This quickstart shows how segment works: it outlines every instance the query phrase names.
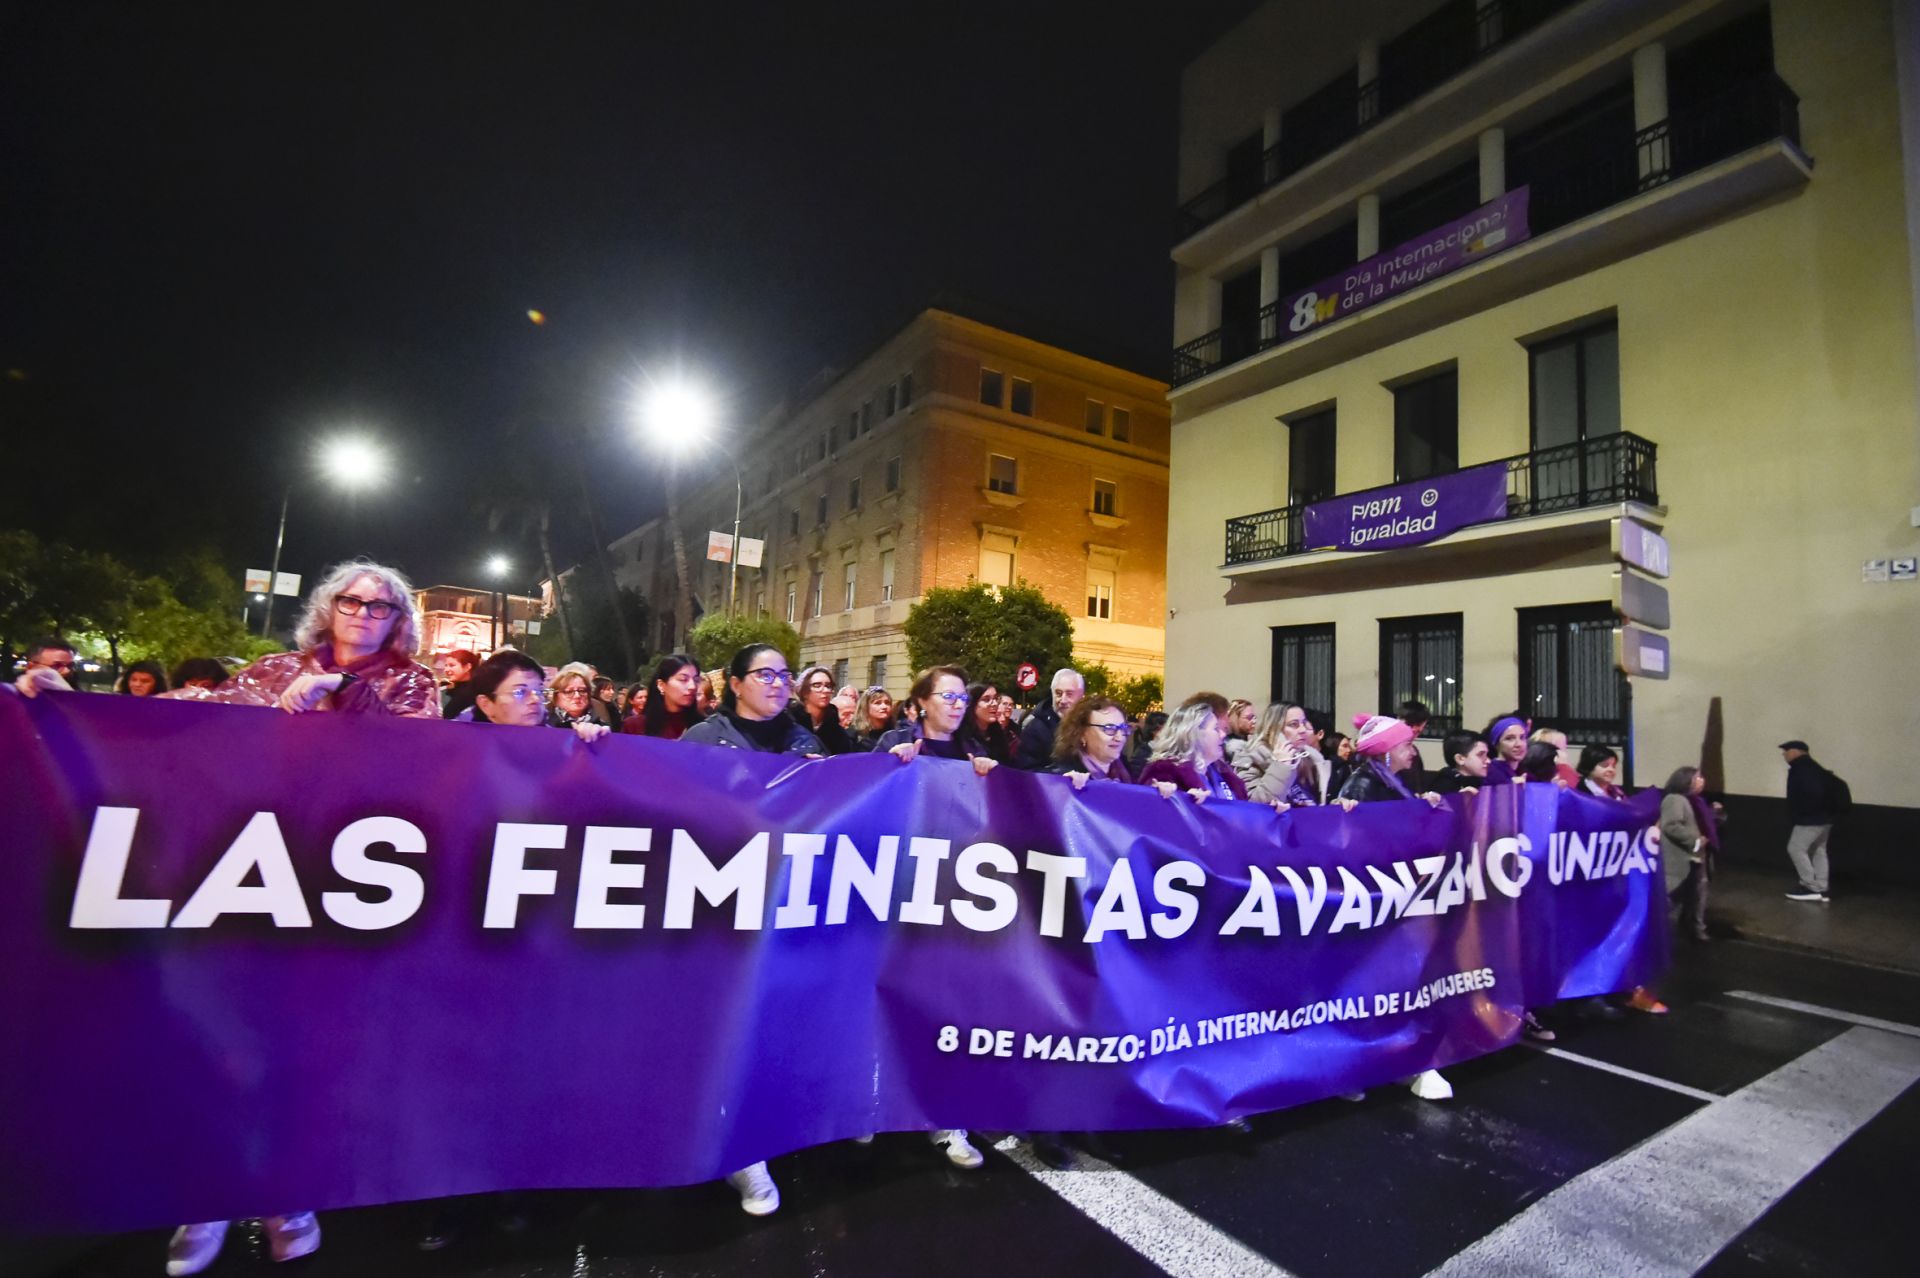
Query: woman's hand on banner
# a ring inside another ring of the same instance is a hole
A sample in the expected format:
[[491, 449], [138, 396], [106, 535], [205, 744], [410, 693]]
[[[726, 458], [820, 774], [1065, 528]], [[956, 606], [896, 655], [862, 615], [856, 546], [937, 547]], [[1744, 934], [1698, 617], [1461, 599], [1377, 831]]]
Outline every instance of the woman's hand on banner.
[[303, 674], [295, 678], [281, 694], [278, 700], [278, 707], [289, 713], [302, 713], [316, 710], [326, 698], [339, 688], [345, 679], [344, 673], [328, 674]]
[[1083, 790], [1090, 778], [1090, 773], [1083, 771], [1070, 771], [1064, 774], [1071, 784], [1073, 789], [1077, 791]]
[[1163, 799], [1173, 799], [1179, 790], [1174, 782], [1162, 780], [1151, 783]]
[[1443, 796], [1436, 792], [1429, 791], [1417, 796], [1425, 801], [1432, 807], [1437, 809], [1445, 806], [1445, 800]]
[[1358, 805], [1358, 801], [1350, 798], [1337, 798], [1333, 802], [1345, 812], [1352, 812]]
[[998, 765], [998, 761], [988, 756], [980, 755], [972, 758], [973, 769], [978, 776], [984, 777]]
[[611, 729], [606, 725], [595, 722], [581, 721], [571, 725], [578, 738], [589, 745], [611, 734]]
[[1208, 797], [1208, 792], [1203, 788], [1196, 787], [1190, 788], [1187, 792], [1193, 799], [1197, 803], [1205, 803]]
[[920, 745], [919, 740], [902, 743], [890, 748], [890, 752], [894, 755], [903, 763], [911, 762], [919, 752]]

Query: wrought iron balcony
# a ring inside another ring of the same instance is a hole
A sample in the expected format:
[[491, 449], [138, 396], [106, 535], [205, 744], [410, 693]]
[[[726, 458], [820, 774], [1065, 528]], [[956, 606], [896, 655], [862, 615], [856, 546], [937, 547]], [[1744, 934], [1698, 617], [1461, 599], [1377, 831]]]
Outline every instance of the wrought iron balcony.
[[[1628, 502], [1657, 507], [1656, 444], [1634, 434], [1620, 432], [1505, 458], [1508, 519]], [[1306, 545], [1303, 503], [1226, 520], [1225, 533], [1225, 564], [1231, 566], [1299, 555], [1320, 548]], [[1339, 500], [1363, 501], [1378, 488], [1338, 495]]]
[[1256, 196], [1334, 151], [1365, 130], [1524, 34], [1579, 0], [1495, 0], [1480, 6], [1473, 0], [1449, 0], [1441, 8], [1382, 46], [1379, 77], [1361, 85], [1351, 72], [1290, 107], [1280, 141], [1265, 151], [1257, 182], [1251, 175], [1233, 175], [1210, 186], [1179, 207], [1176, 217], [1178, 240], [1187, 238]]
[[[1770, 74], [1731, 84], [1716, 95], [1675, 111], [1669, 118], [1634, 134], [1630, 147], [1622, 141], [1606, 148], [1586, 148], [1559, 156], [1529, 179], [1528, 229], [1532, 236], [1542, 235], [1768, 141], [1782, 138], [1799, 145], [1798, 96], [1776, 75]], [[1171, 385], [1177, 387], [1297, 337], [1280, 320], [1277, 301], [1245, 319], [1229, 323], [1175, 349], [1170, 370]], [[1441, 275], [1419, 287], [1445, 286]]]

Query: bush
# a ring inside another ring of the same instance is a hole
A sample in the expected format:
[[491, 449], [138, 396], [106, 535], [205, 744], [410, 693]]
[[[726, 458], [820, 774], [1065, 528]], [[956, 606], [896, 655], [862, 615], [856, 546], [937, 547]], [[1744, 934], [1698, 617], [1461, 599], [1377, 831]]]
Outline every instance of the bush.
[[691, 653], [704, 671], [724, 667], [741, 648], [756, 643], [772, 644], [782, 652], [793, 670], [799, 671], [801, 637], [796, 629], [783, 621], [771, 618], [728, 617], [718, 613], [709, 613], [693, 626], [689, 634]]
[[1044, 690], [1053, 671], [1072, 664], [1072, 623], [1067, 613], [1024, 580], [1009, 588], [996, 590], [975, 581], [959, 588], [933, 588], [911, 609], [904, 623], [910, 665], [917, 671], [938, 663], [962, 666], [973, 680], [991, 682], [1004, 692], [1015, 690], [1014, 678], [1019, 665], [1029, 661], [1039, 669], [1040, 688]]

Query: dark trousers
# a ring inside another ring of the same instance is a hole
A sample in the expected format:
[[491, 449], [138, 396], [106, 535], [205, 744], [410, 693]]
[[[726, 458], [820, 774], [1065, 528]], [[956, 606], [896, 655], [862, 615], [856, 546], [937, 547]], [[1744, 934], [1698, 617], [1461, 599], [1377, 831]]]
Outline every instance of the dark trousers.
[[1679, 908], [1679, 926], [1698, 940], [1707, 940], [1706, 913], [1709, 896], [1710, 873], [1705, 860], [1691, 863], [1687, 879], [1670, 893], [1670, 901]]

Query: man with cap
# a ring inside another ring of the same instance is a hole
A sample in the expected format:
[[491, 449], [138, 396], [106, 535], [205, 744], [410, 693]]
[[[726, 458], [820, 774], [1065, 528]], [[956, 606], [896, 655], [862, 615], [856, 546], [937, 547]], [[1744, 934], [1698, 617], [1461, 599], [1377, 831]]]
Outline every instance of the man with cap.
[[1788, 764], [1787, 805], [1792, 826], [1786, 848], [1799, 880], [1799, 888], [1786, 894], [1788, 900], [1823, 903], [1828, 901], [1829, 876], [1828, 843], [1835, 814], [1829, 772], [1812, 758], [1806, 741], [1792, 738], [1779, 745]]

